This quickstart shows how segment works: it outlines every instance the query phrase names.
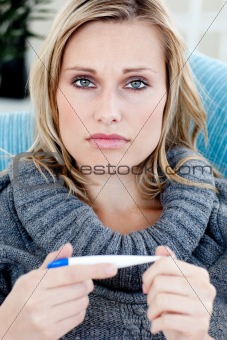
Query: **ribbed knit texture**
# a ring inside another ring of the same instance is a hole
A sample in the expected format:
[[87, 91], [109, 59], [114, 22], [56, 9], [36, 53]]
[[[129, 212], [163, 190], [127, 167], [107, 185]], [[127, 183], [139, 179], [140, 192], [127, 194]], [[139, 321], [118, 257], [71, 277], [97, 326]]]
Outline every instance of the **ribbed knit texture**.
[[[191, 160], [183, 164], [191, 167], [190, 174], [185, 166], [186, 171], [180, 175], [195, 182], [208, 183], [216, 186], [219, 190], [219, 196], [212, 190], [178, 184], [169, 180], [160, 198], [163, 208], [163, 212], [158, 222], [143, 230], [125, 235], [112, 231], [108, 226], [104, 226], [92, 208], [74, 196], [68, 194], [68, 190], [60, 183], [56, 173], [56, 188], [50, 175], [44, 170], [48, 183], [31, 162], [21, 162], [15, 173], [15, 167], [10, 166], [8, 173], [0, 178], [0, 303], [2, 303], [18, 277], [27, 272], [40, 266], [48, 253], [54, 251], [67, 242], [73, 244], [73, 256], [98, 255], [104, 254], [129, 255], [154, 255], [156, 247], [160, 245], [169, 246], [175, 253], [179, 259], [201, 266], [209, 270], [211, 281], [217, 289], [217, 295], [211, 320], [210, 335], [219, 340], [226, 340], [227, 336], [227, 226], [227, 181], [223, 179], [216, 179], [210, 173], [208, 168], [203, 168], [203, 175], [199, 166], [208, 165], [205, 161]], [[84, 322], [66, 335], [62, 339], [73, 340], [86, 340], [90, 339], [99, 340], [160, 340], [165, 338], [162, 332], [155, 335], [150, 334], [150, 323], [146, 316], [147, 306], [146, 296], [142, 292], [142, 274], [149, 266], [148, 264], [121, 269], [113, 279], [95, 280], [95, 290], [90, 295], [90, 302]], [[183, 148], [177, 148], [167, 153], [167, 157], [172, 167], [184, 157], [193, 153]]]

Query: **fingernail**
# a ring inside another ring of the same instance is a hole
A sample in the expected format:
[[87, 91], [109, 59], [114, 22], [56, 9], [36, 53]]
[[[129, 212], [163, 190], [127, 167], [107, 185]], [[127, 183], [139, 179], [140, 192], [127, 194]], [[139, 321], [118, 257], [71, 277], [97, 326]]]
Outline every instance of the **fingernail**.
[[106, 273], [110, 275], [113, 275], [117, 273], [117, 267], [113, 265], [106, 267]]
[[171, 257], [175, 259], [176, 259], [176, 256], [174, 252], [167, 246], [165, 246], [166, 250], [169, 251]]
[[172, 250], [167, 246], [165, 246], [166, 250], [170, 252], [171, 254], [172, 252]]

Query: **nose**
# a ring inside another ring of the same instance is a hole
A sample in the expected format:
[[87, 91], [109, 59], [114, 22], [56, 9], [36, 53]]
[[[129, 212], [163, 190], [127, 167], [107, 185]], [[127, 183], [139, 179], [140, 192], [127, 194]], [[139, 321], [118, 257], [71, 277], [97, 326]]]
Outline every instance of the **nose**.
[[121, 114], [120, 112], [118, 100], [116, 94], [115, 94], [113, 89], [107, 89], [102, 91], [99, 98], [98, 105], [96, 106], [95, 113], [95, 119], [99, 122], [101, 122], [106, 125], [111, 125], [112, 122], [117, 122], [121, 120]]

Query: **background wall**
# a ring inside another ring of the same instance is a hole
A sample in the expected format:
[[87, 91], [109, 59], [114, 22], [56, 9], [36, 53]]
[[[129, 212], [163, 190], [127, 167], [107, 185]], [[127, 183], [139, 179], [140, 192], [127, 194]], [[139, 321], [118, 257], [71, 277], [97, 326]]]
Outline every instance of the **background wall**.
[[[194, 49], [207, 55], [221, 60], [227, 63], [227, 4], [225, 4], [226, 0], [165, 0], [166, 3], [173, 17], [178, 28], [187, 44], [189, 51], [193, 51]], [[55, 15], [62, 7], [66, 1], [64, 0], [52, 0], [51, 4], [47, 6], [53, 11], [48, 21], [35, 21], [31, 23], [31, 29], [40, 34], [46, 35], [49, 30]], [[32, 107], [29, 98], [22, 100], [7, 100], [3, 98], [0, 98], [0, 111], [23, 110], [32, 110]], [[27, 65], [29, 69], [33, 60], [39, 52], [41, 41], [37, 39], [33, 39], [29, 38], [29, 46], [27, 54]]]
[[[217, 58], [227, 63], [227, 7], [226, 0], [165, 0], [170, 12], [174, 18], [176, 25], [180, 31], [187, 45], [189, 50], [193, 51], [197, 45], [196, 51], [197, 50], [212, 57]], [[51, 25], [51, 20], [47, 21], [35, 22], [31, 25], [34, 30], [45, 35], [48, 31]], [[63, 0], [53, 0], [50, 8], [56, 13], [63, 5]], [[30, 39], [31, 44], [36, 52], [38, 53], [40, 41], [36, 39]], [[34, 51], [30, 48], [28, 55], [28, 63], [29, 65], [35, 55]], [[203, 38], [203, 36], [206, 31], [207, 32]]]
[[226, 0], [165, 0], [174, 18], [176, 23], [186, 42], [189, 50], [193, 51], [199, 42], [197, 50], [203, 53], [226, 62], [227, 62], [227, 4]]

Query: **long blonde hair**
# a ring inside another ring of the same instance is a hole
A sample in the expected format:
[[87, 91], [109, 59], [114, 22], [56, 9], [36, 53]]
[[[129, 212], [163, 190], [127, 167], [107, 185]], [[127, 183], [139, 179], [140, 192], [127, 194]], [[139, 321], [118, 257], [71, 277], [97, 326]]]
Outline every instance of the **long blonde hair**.
[[[161, 0], [73, 0], [66, 3], [62, 11], [58, 14], [37, 58], [30, 73], [30, 93], [35, 109], [35, 141], [28, 151], [33, 153], [32, 159], [41, 172], [41, 165], [50, 172], [50, 168], [58, 168], [58, 173], [71, 193], [90, 203], [85, 188], [88, 183], [75, 166], [72, 157], [67, 151], [61, 139], [59, 131], [59, 121], [56, 97], [63, 54], [67, 43], [74, 32], [83, 25], [92, 21], [112, 21], [116, 22], [131, 21], [140, 21], [156, 27], [162, 43], [165, 57], [167, 77], [167, 100], [163, 117], [163, 127], [158, 145], [151, 155], [141, 163], [141, 168], [153, 168], [152, 172], [147, 173], [143, 172], [136, 176], [138, 187], [144, 197], [149, 198], [154, 198], [162, 191], [166, 181], [161, 181], [157, 170], [159, 165], [166, 177], [177, 182], [209, 188], [218, 191], [212, 185], [193, 183], [179, 176], [176, 170], [185, 162], [190, 159], [204, 159], [196, 148], [196, 140], [199, 132], [203, 130], [207, 139], [206, 120], [206, 114], [201, 102], [196, 86], [192, 80], [192, 75], [185, 56], [185, 48], [171, 20], [164, 4]], [[166, 151], [176, 146], [182, 146], [194, 151], [197, 156], [184, 157], [173, 170], [167, 160]], [[215, 177], [221, 177], [218, 171], [213, 168]], [[40, 152], [44, 152], [47, 156], [42, 156]], [[168, 173], [164, 172], [168, 167]]]

